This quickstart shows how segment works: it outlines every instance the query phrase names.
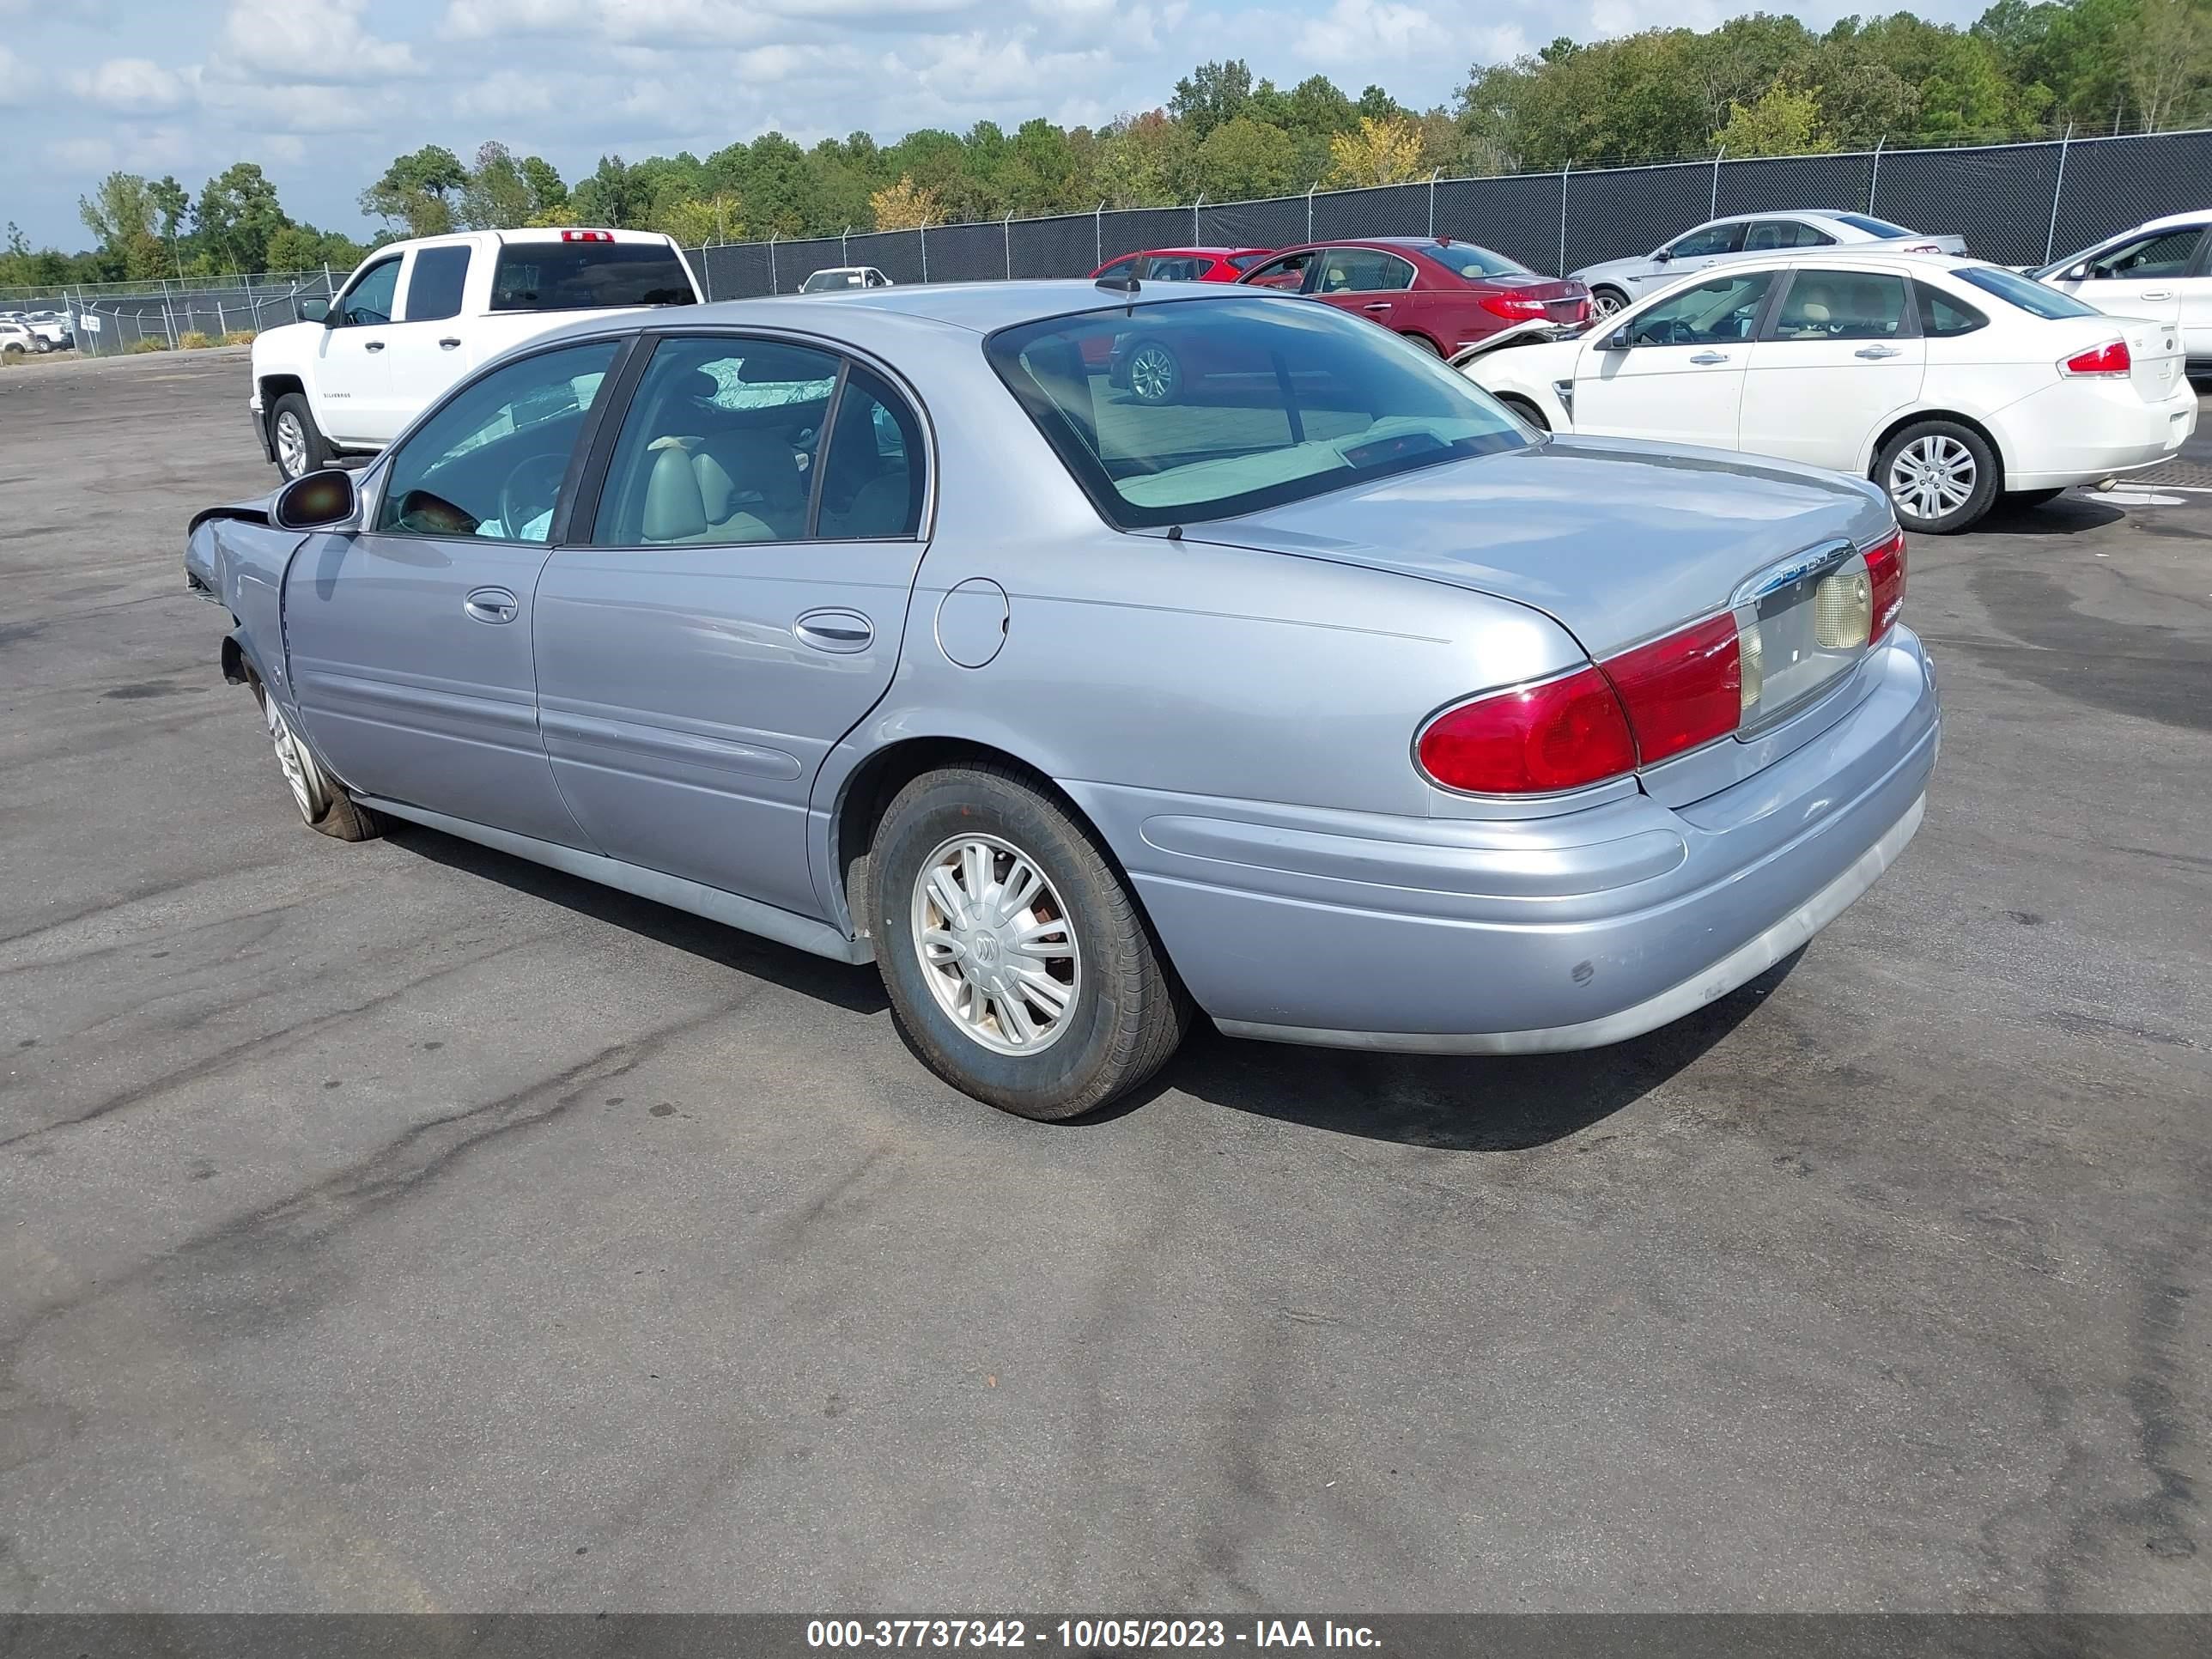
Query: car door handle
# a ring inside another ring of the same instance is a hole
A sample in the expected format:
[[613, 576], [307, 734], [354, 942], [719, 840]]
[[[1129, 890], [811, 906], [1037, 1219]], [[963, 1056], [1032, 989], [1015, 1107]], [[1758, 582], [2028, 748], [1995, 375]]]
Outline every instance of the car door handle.
[[1362, 308], [1368, 313], [1380, 313], [1388, 312], [1391, 307], [1392, 302], [1385, 301], [1366, 303]]
[[440, 339], [438, 343], [441, 349], [450, 350], [459, 348], [462, 343], [459, 337], [447, 337]]
[[1900, 351], [1897, 349], [1881, 345], [1873, 345], [1860, 349], [1854, 353], [1856, 357], [1863, 359], [1883, 359], [1901, 356]]
[[519, 613], [519, 599], [511, 591], [497, 587], [484, 587], [470, 592], [464, 602], [464, 610], [471, 618], [488, 623], [503, 623], [512, 622]]
[[374, 353], [382, 351], [385, 348], [385, 343], [379, 341], [369, 341], [364, 343], [364, 348], [367, 351]]
[[826, 609], [805, 613], [793, 623], [793, 633], [801, 641], [815, 648], [831, 653], [848, 654], [865, 651], [873, 641], [873, 625], [867, 617], [854, 611], [839, 609]]
[[1714, 351], [1704, 351], [1691, 356], [1686, 360], [1692, 364], [1705, 366], [1723, 363], [1729, 361], [1728, 354]]
[[2148, 300], [2163, 300], [2173, 297], [2173, 290], [2166, 289], [2145, 289], [2140, 297]]

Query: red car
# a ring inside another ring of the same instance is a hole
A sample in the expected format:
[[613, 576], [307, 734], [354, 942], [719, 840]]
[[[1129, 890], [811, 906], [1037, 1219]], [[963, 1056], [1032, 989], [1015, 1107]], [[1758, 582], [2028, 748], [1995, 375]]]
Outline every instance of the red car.
[[1296, 293], [1369, 318], [1449, 358], [1504, 327], [1534, 320], [1575, 327], [1589, 321], [1590, 293], [1582, 283], [1542, 276], [1493, 251], [1447, 237], [1378, 238], [1310, 245], [1285, 250], [1255, 264], [1239, 279], [1247, 285]]
[[1092, 272], [1092, 280], [1120, 280], [1133, 275], [1142, 281], [1192, 281], [1232, 283], [1254, 266], [1268, 258], [1272, 249], [1197, 246], [1152, 250], [1125, 254]]

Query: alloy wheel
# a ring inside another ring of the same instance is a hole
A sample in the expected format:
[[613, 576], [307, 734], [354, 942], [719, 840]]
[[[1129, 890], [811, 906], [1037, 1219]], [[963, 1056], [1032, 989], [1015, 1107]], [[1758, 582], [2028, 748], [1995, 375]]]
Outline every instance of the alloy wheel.
[[1592, 292], [1590, 303], [1592, 315], [1595, 319], [1611, 316], [1625, 307], [1625, 300], [1607, 289]]
[[295, 413], [288, 410], [277, 415], [275, 423], [275, 442], [280, 471], [287, 479], [296, 479], [305, 472], [307, 453], [307, 441], [302, 424]]
[[1148, 404], [1164, 401], [1173, 391], [1178, 372], [1173, 357], [1163, 346], [1149, 343], [1140, 347], [1129, 360], [1128, 376], [1131, 389], [1139, 399]]
[[1916, 439], [1899, 451], [1889, 469], [1887, 489], [1893, 500], [1912, 515], [1926, 522], [1937, 521], [1958, 511], [1973, 496], [1978, 480], [1978, 469], [1972, 452], [1956, 439], [1939, 433]]
[[1048, 1048], [1064, 1034], [1081, 990], [1083, 968], [1077, 935], [1056, 888], [1032, 858], [999, 836], [970, 833], [945, 840], [923, 861], [915, 881], [910, 909], [910, 938], [937, 1005], [965, 1036], [992, 1052], [1024, 1056]]
[[304, 821], [313, 825], [323, 809], [318, 778], [313, 770], [314, 763], [301, 747], [274, 698], [264, 694], [264, 706], [267, 726], [278, 763]]

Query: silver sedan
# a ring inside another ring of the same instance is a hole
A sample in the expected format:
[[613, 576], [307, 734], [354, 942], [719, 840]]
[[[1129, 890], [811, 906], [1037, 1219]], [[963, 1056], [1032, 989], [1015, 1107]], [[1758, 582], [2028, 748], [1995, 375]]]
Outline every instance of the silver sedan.
[[[549, 334], [465, 381], [361, 474], [321, 473], [194, 520], [185, 559], [191, 584], [228, 611], [223, 668], [256, 693], [290, 799], [309, 826], [347, 842], [410, 820], [878, 971], [911, 1048], [957, 1087], [1012, 1112], [1059, 1120], [1097, 1108], [1159, 1068], [1199, 1011], [1233, 1034], [1295, 1042], [1476, 1054], [1583, 1048], [1647, 1031], [1727, 993], [1802, 945], [1877, 878], [1918, 826], [1939, 727], [1932, 670], [1900, 612], [1905, 546], [1875, 487], [1802, 466], [1532, 432], [1459, 374], [1356, 317], [1265, 294], [1004, 283], [881, 289], [596, 320]], [[1150, 339], [1190, 368], [1176, 400], [1146, 404], [1109, 383], [1111, 361]]]

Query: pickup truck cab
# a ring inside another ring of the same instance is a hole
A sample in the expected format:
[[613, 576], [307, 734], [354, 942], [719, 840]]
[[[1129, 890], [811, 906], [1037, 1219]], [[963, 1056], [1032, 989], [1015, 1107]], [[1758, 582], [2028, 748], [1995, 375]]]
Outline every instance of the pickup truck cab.
[[252, 343], [250, 410], [264, 453], [289, 480], [329, 465], [340, 455], [374, 453], [386, 446], [422, 411], [476, 367], [556, 325], [634, 308], [700, 302], [697, 283], [678, 246], [665, 234], [576, 228], [469, 232], [387, 244], [368, 255], [334, 298], [300, 301], [301, 322], [264, 331]]

